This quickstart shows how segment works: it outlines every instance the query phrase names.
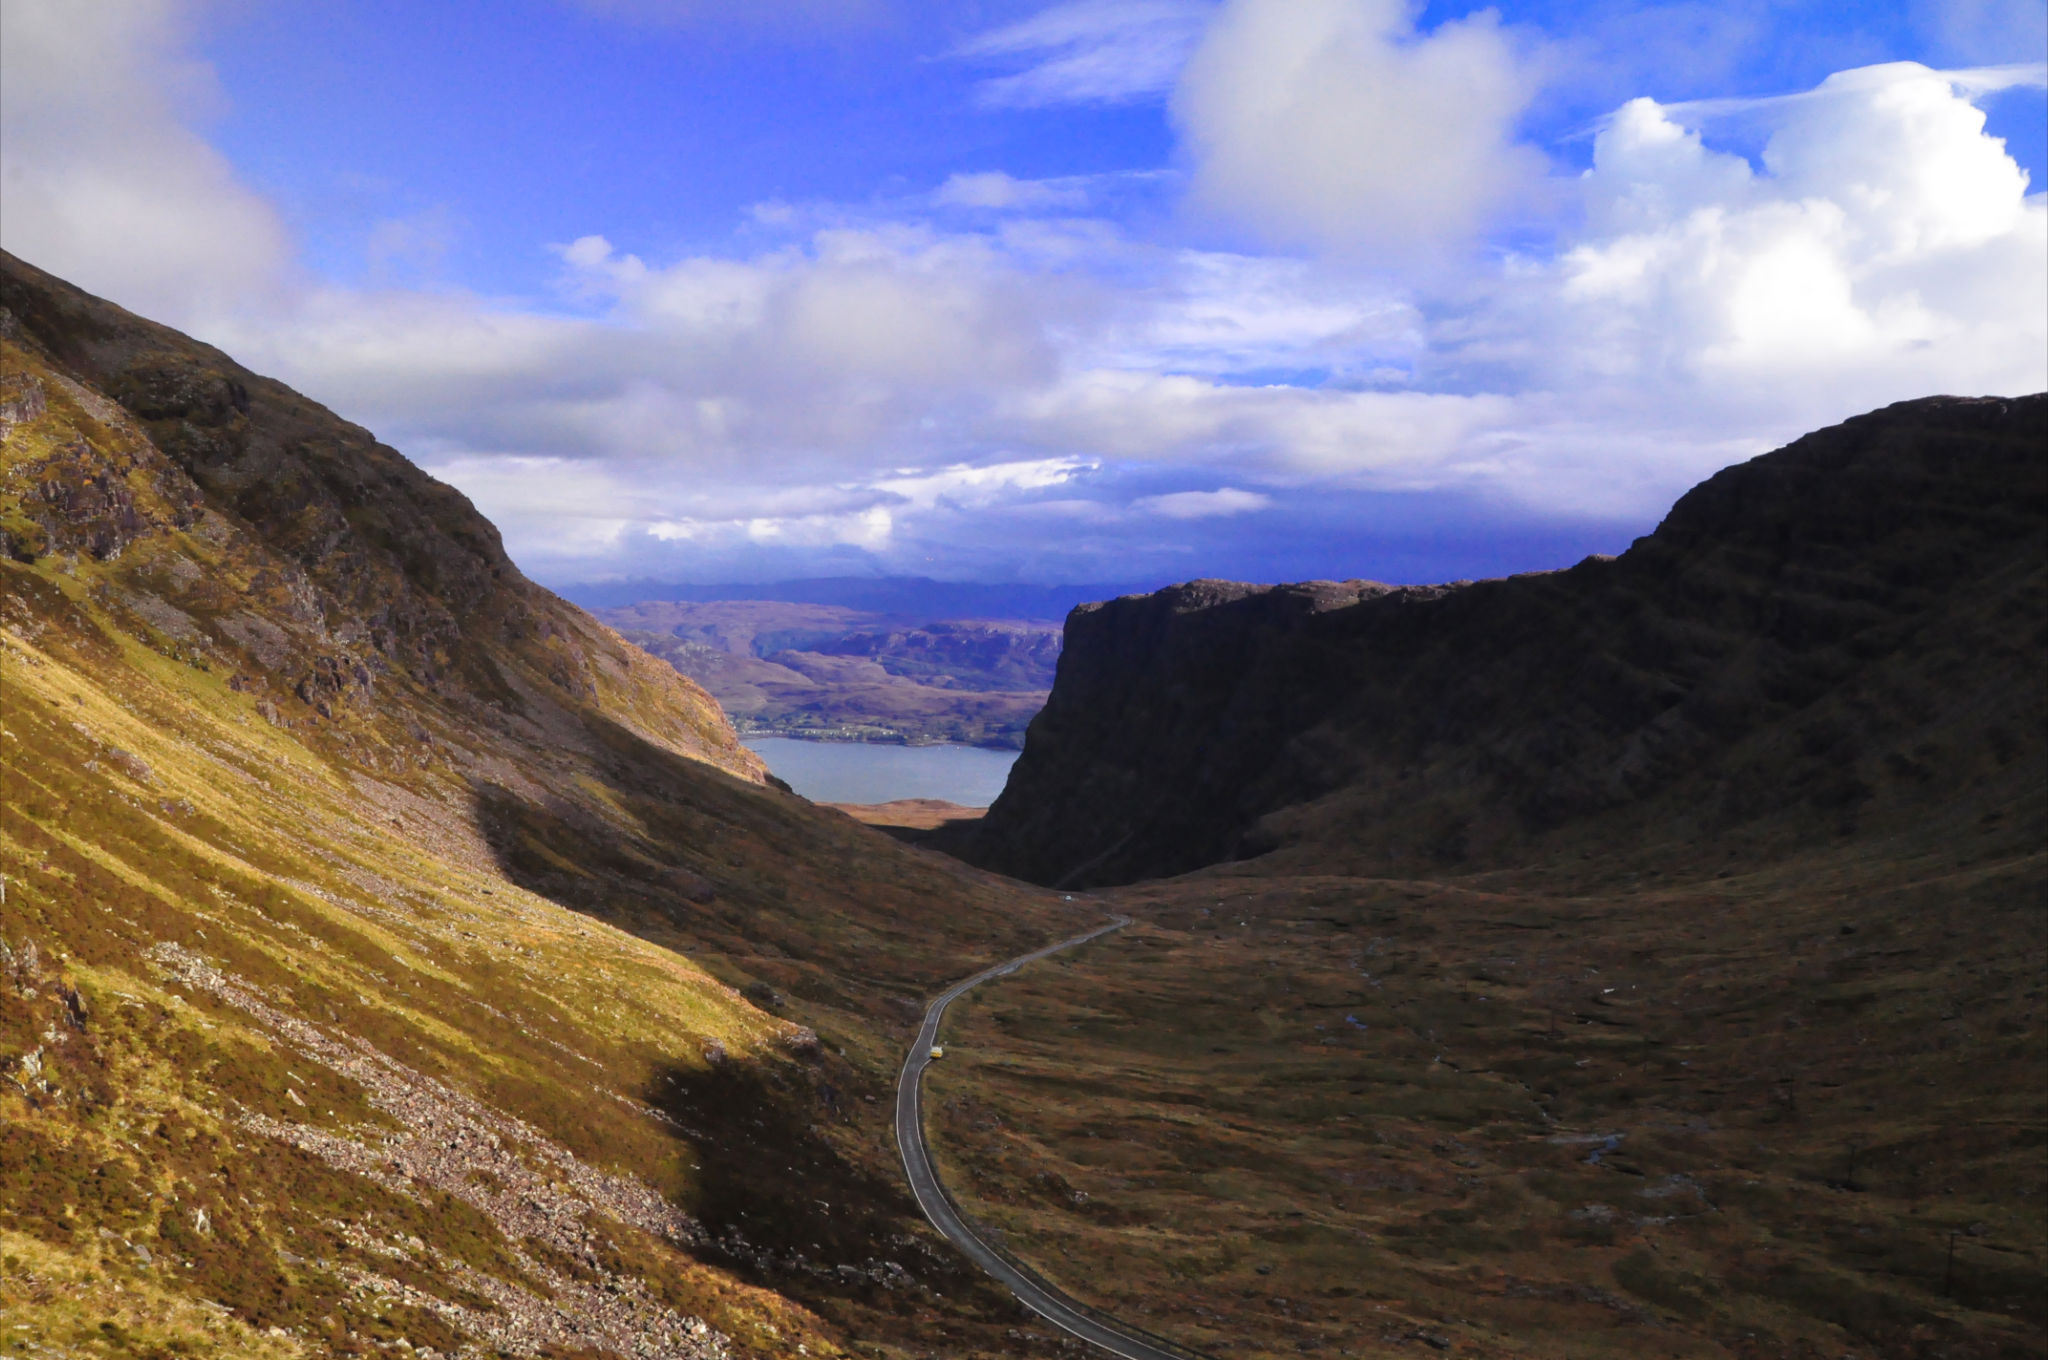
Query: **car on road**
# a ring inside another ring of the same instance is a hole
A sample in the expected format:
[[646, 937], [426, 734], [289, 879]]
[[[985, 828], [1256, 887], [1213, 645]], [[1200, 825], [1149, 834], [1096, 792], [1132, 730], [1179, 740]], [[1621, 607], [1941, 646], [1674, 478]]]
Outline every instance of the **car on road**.
[[929, 1058], [935, 1060], [944, 1057], [944, 1050], [943, 1046], [935, 1045], [929, 1049]]

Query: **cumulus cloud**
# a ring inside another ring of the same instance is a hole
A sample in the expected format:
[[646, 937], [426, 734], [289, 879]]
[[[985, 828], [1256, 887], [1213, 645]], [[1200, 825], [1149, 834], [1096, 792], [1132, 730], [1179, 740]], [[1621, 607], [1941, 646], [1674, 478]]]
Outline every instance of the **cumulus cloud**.
[[1065, 104], [1116, 103], [1158, 94], [1173, 83], [1214, 9], [1212, 0], [1073, 0], [1052, 6], [1027, 19], [981, 34], [955, 50], [958, 57], [987, 61], [1024, 58], [1033, 62], [1023, 71], [980, 83], [978, 101], [989, 107], [1040, 107]]
[[273, 206], [242, 184], [227, 161], [190, 127], [221, 99], [208, 68], [180, 57], [182, 7], [167, 0], [10, 0], [0, 8], [0, 191], [4, 193], [0, 246], [94, 291], [152, 316], [185, 322], [272, 295], [286, 274], [291, 244]]
[[1463, 241], [1483, 225], [1490, 210], [1537, 180], [1543, 158], [1514, 140], [1516, 124], [1536, 84], [1491, 10], [1417, 33], [1405, 0], [1229, 0], [1181, 74], [1172, 105], [1194, 163], [1193, 201], [1222, 217], [1243, 223], [1277, 243], [1349, 250], [1412, 250]]
[[1953, 79], [1919, 65], [1901, 63], [1836, 74], [1805, 98], [1780, 104], [1758, 168], [1709, 146], [1681, 121], [1689, 111], [1637, 99], [1618, 112], [1600, 132], [1585, 183], [1593, 218], [1589, 237], [1565, 251], [1546, 280], [1560, 322], [1579, 343], [1563, 346], [1539, 334], [1553, 382], [1634, 380], [1712, 397], [1716, 407], [1806, 395], [1839, 407], [1924, 390], [2033, 390], [2042, 387], [2048, 343], [2048, 243], [2043, 202]]
[[[446, 294], [329, 295], [274, 341], [271, 366], [425, 452], [498, 517], [522, 551], [599, 564], [653, 542], [709, 560], [744, 549], [862, 552], [875, 562], [914, 563], [935, 534], [975, 542], [970, 525], [1023, 514], [1097, 526], [1192, 522], [1294, 489], [1467, 490], [1564, 516], [1649, 516], [1699, 475], [1855, 411], [1936, 390], [2019, 392], [2048, 386], [2048, 246], [2041, 199], [1983, 126], [1966, 81], [1910, 65], [1843, 73], [1801, 97], [1713, 107], [1630, 101], [1602, 123], [1580, 194], [1584, 224], [1554, 251], [1470, 276], [1455, 292], [1401, 286], [1320, 261], [1148, 245], [1103, 222], [953, 232], [890, 221], [829, 228], [757, 255], [647, 262], [594, 235], [560, 247], [565, 286], [589, 314], [547, 317]], [[1228, 489], [1123, 499], [1104, 478], [1141, 467], [1212, 477]], [[1716, 143], [1731, 118], [1766, 121], [1755, 164]]]
[[289, 322], [242, 326], [218, 333], [239, 352], [349, 411], [375, 416], [389, 434], [431, 449], [464, 447], [506, 454], [635, 459], [667, 466], [673, 476], [716, 474], [738, 478], [829, 477], [883, 460], [957, 461], [962, 448], [977, 448], [978, 418], [1002, 392], [1047, 382], [1059, 366], [1050, 323], [1085, 315], [1089, 304], [1080, 287], [1031, 281], [984, 238], [880, 227], [822, 231], [794, 245], [746, 258], [693, 257], [653, 266], [593, 235], [559, 248], [567, 293], [595, 316], [549, 315], [453, 293], [327, 291], [309, 299]]

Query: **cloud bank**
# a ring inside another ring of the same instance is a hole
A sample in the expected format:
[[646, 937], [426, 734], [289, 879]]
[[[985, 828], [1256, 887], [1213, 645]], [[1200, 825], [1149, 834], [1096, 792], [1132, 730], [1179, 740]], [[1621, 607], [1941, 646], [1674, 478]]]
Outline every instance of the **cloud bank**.
[[[475, 497], [528, 569], [551, 581], [654, 575], [708, 579], [872, 569], [1080, 580], [1216, 573], [1213, 557], [1258, 541], [1343, 551], [1342, 507], [1384, 532], [1390, 506], [1468, 504], [1526, 523], [1648, 524], [1674, 494], [1715, 468], [1866, 408], [1938, 391], [2015, 393], [2048, 387], [2048, 212], [1974, 102], [2040, 67], [1948, 73], [1909, 63], [1861, 67], [1774, 99], [1622, 103], [1599, 122], [1585, 172], [1560, 172], [1518, 140], [1517, 119], [1537, 86], [1535, 49], [1486, 16], [1415, 30], [1405, 8], [1375, 0], [1064, 4], [981, 40], [973, 54], [1036, 61], [988, 101], [1118, 100], [1167, 86], [1185, 140], [1187, 218], [1173, 227], [1117, 211], [1112, 181], [964, 170], [890, 201], [756, 214], [745, 249], [647, 258], [590, 233], [536, 249], [551, 277], [538, 297], [330, 286], [299, 275], [279, 217], [203, 139], [208, 73], [185, 58], [175, 10], [150, 0], [22, 1], [6, 7], [5, 244], [37, 264], [200, 334], [363, 422]], [[1452, 253], [1534, 198], [1545, 206], [1540, 244]], [[1188, 227], [1223, 216], [1267, 246]], [[1101, 55], [1148, 51], [1117, 86]], [[124, 79], [82, 78], [90, 63], [112, 61]], [[383, 249], [432, 249], [426, 228]]]

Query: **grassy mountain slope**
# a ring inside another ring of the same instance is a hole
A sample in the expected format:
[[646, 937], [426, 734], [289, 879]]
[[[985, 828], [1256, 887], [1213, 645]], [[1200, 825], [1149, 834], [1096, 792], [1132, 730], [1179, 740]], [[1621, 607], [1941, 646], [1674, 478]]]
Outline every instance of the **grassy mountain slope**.
[[1256, 860], [1099, 894], [1139, 923], [1069, 959], [977, 990], [947, 1025], [948, 1063], [929, 1080], [932, 1138], [955, 1197], [1041, 1272], [1095, 1305], [1222, 1357], [1442, 1354], [1494, 1360], [1661, 1356], [2020, 1360], [2047, 1342], [2048, 1068], [2046, 853], [1933, 834], [1914, 842], [1840, 847], [1734, 868], [1672, 860], [1628, 883], [1561, 885], [1552, 873], [1440, 874], [1425, 878], [1286, 872]]
[[0, 564], [0, 876], [0, 1350], [35, 1342], [119, 1354], [355, 1354], [385, 1351], [702, 1355], [1005, 1353], [1015, 1310], [936, 1245], [898, 1184], [884, 1098], [922, 996], [942, 981], [1071, 927], [1079, 910], [920, 854], [772, 787], [704, 692], [520, 576], [467, 502], [358, 430], [210, 349], [0, 258], [0, 527], [7, 556]]

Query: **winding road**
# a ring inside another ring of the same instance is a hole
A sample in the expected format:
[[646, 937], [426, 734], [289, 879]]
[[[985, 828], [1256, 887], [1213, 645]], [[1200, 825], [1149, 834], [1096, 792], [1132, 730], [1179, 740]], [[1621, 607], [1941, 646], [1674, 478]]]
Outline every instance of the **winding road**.
[[921, 1079], [947, 1006], [966, 992], [986, 980], [1014, 973], [1026, 964], [1101, 937], [1130, 923], [1129, 917], [1115, 917], [1109, 924], [984, 970], [952, 986], [931, 1003], [900, 1075], [894, 1125], [909, 1182], [921, 1209], [938, 1231], [1048, 1323], [1122, 1360], [1187, 1360], [1187, 1353], [1171, 1351], [1084, 1312], [1069, 1299], [1006, 1260], [966, 1224], [943, 1191], [929, 1156], [921, 1118]]

